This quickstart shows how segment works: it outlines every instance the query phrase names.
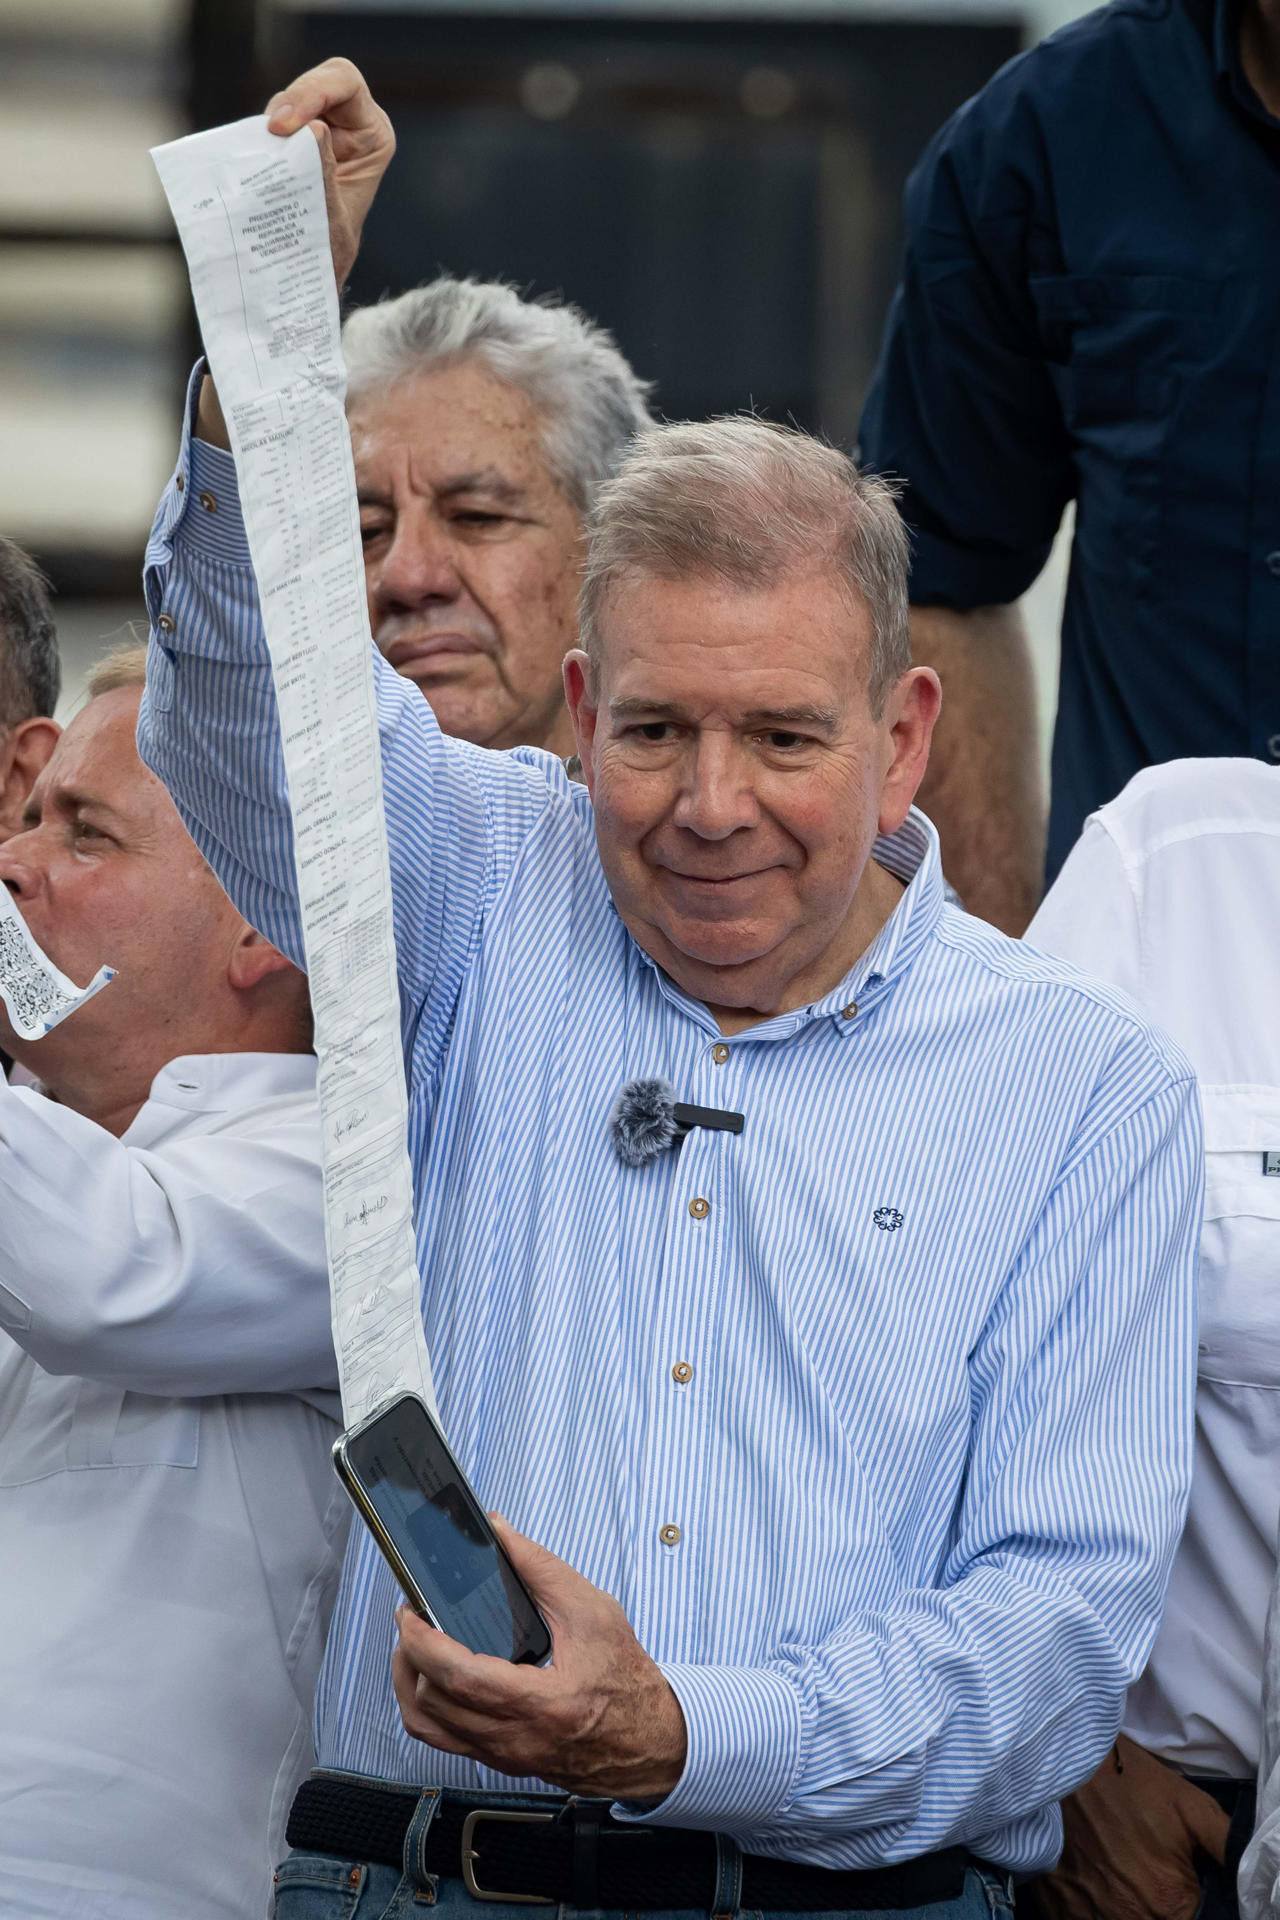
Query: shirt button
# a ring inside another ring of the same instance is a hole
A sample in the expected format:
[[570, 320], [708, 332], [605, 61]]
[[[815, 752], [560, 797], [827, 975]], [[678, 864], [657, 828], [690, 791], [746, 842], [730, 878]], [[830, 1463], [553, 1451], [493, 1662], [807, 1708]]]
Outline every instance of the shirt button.
[[858, 1010], [858, 1006], [856, 1002], [852, 1002], [841, 1009], [841, 1017], [847, 1020], [851, 1020], [856, 1017]]
[[1280, 577], [1280, 548], [1267, 555], [1265, 563], [1269, 572], [1274, 576]]
[[728, 1045], [722, 1042], [716, 1044], [712, 1050], [712, 1059], [718, 1065], [723, 1064], [730, 1058], [730, 1049]]
[[698, 1221], [706, 1218], [710, 1211], [710, 1203], [704, 1197], [695, 1197], [689, 1201], [688, 1210], [691, 1216]]
[[175, 483], [178, 491], [181, 492], [184, 490], [185, 484], [184, 476], [180, 473], [176, 477]]
[[672, 1377], [677, 1383], [682, 1385], [686, 1384], [692, 1379], [694, 1370], [691, 1364], [685, 1361], [681, 1361], [672, 1366]]
[[1280, 761], [1280, 732], [1270, 736], [1266, 744], [1268, 753], [1273, 761]]
[[211, 513], [217, 511], [218, 505], [216, 498], [209, 491], [202, 491], [198, 496], [200, 504], [204, 510]]
[[174, 632], [174, 621], [168, 614], [163, 613], [156, 619], [156, 626], [159, 631], [167, 634]]
[[681, 1528], [673, 1523], [666, 1523], [659, 1530], [659, 1538], [664, 1546], [673, 1547], [679, 1544], [682, 1537]]

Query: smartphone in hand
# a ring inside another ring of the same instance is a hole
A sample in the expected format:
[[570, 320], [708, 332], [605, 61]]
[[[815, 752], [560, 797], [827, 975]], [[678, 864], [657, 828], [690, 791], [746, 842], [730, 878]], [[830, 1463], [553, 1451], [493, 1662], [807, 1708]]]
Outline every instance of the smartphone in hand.
[[339, 1437], [333, 1449], [334, 1468], [413, 1608], [433, 1625], [473, 1651], [524, 1664], [544, 1665], [553, 1650], [549, 1629], [500, 1544], [487, 1517], [434, 1420], [418, 1396], [404, 1392]]

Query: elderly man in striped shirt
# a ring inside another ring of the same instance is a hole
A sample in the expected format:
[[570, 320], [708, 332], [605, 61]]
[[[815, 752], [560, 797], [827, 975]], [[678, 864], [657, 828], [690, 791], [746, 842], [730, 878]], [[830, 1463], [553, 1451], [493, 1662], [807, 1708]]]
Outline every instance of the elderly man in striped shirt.
[[[1000, 1910], [1012, 1875], [1047, 1867], [1061, 1842], [1056, 1801], [1099, 1764], [1154, 1637], [1189, 1480], [1200, 1143], [1195, 1081], [1178, 1050], [1123, 997], [944, 903], [935, 830], [912, 806], [940, 697], [935, 675], [908, 663], [905, 540], [888, 491], [807, 437], [740, 420], [643, 434], [597, 508], [583, 597], [583, 645], [564, 665], [586, 790], [545, 751], [490, 752], [442, 734], [426, 701], [377, 662], [427, 1330], [447, 1429], [554, 1631], [553, 1664], [534, 1670], [472, 1655], [407, 1614], [370, 1540], [353, 1539], [317, 1706], [319, 1773], [298, 1796], [276, 1897], [280, 1920], [401, 1915], [423, 1901], [456, 1916], [539, 1901], [603, 1913], [927, 1910], [939, 1920]], [[207, 380], [149, 548], [146, 587], [155, 628], [142, 745], [244, 913], [295, 957], [301, 944], [273, 697], [232, 464]], [[339, 281], [393, 137], [354, 68], [334, 61], [295, 82], [270, 124], [328, 122]], [[620, 1088], [662, 1077], [687, 1101], [744, 1112], [744, 1132], [700, 1131], [639, 1167], [619, 1158], [609, 1122]]]

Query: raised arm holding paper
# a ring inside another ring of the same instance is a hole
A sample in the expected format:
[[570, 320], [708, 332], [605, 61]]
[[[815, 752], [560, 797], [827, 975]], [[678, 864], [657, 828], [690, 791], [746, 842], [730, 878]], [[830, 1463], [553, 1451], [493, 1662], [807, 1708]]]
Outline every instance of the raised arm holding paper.
[[[403, 1614], [391, 1673], [397, 1593], [369, 1540], [352, 1540], [318, 1703], [319, 1774], [298, 1796], [277, 1898], [281, 1918], [385, 1910], [417, 1889], [456, 1914], [482, 1892], [601, 1909], [988, 1913], [1004, 1872], [1045, 1866], [1059, 1845], [1058, 1797], [1098, 1765], [1153, 1636], [1188, 1483], [1200, 1154], [1194, 1083], [1178, 1051], [1119, 996], [945, 905], [933, 828], [912, 806], [938, 704], [937, 682], [906, 655], [906, 543], [888, 491], [807, 437], [740, 420], [646, 432], [596, 506], [583, 600], [583, 645], [564, 664], [585, 790], [545, 751], [493, 752], [444, 736], [418, 693], [375, 656], [424, 1318], [443, 1420], [476, 1487], [521, 1530], [506, 1539], [556, 1638], [549, 1669], [477, 1658]], [[296, 959], [304, 950], [279, 723], [234, 469], [206, 381], [149, 549], [146, 588], [154, 629], [140, 742], [241, 910]], [[335, 61], [296, 82], [270, 122], [281, 134], [324, 121], [339, 280], [392, 141], [358, 74]], [[683, 1104], [744, 1113], [742, 1132], [702, 1127], [639, 1167], [619, 1158], [610, 1124], [620, 1089], [665, 1080]], [[338, 485], [295, 503], [332, 531], [336, 569], [345, 515]], [[312, 271], [305, 219], [276, 264], [296, 280]], [[277, 403], [282, 433], [313, 405], [300, 386]], [[323, 638], [300, 632], [291, 672], [304, 674]], [[341, 687], [315, 684], [318, 718], [341, 712]], [[247, 493], [248, 538], [267, 550], [257, 494]]]

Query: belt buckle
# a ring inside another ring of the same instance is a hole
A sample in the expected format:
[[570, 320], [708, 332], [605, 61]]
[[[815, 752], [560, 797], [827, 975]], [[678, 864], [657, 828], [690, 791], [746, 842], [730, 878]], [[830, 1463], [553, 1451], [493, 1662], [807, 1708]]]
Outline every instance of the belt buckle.
[[468, 1813], [464, 1821], [461, 1836], [461, 1858], [462, 1876], [467, 1892], [477, 1900], [497, 1903], [556, 1905], [557, 1901], [550, 1897], [511, 1892], [486, 1890], [479, 1885], [475, 1877], [473, 1864], [480, 1856], [471, 1844], [478, 1824], [485, 1820], [512, 1824], [553, 1823], [558, 1816], [553, 1813], [508, 1811], [504, 1809], [480, 1808]]

